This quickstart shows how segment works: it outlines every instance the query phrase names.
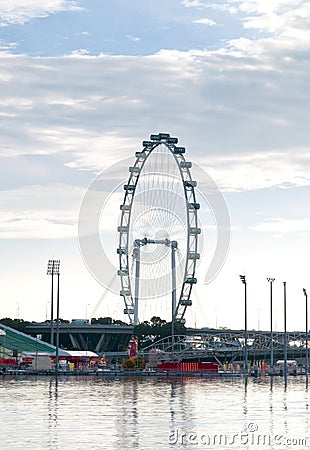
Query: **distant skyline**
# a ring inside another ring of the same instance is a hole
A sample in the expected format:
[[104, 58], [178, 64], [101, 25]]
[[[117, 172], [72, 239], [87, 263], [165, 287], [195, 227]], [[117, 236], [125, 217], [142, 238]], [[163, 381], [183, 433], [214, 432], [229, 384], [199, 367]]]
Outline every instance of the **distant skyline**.
[[[187, 316], [187, 325], [243, 328], [243, 288], [238, 274], [246, 274], [248, 285], [248, 328], [269, 329], [269, 287], [267, 277], [274, 277], [274, 329], [283, 329], [283, 281], [287, 281], [288, 329], [305, 329], [303, 287], [310, 291], [310, 280], [308, 267], [310, 235], [310, 157], [309, 146], [310, 96], [309, 82], [310, 64], [310, 4], [304, 0], [216, 0], [212, 2], [197, 0], [144, 1], [68, 0], [0, 0], [0, 117], [1, 146], [0, 157], [0, 244], [2, 263], [0, 278], [0, 317], [44, 320], [49, 317], [50, 279], [46, 274], [47, 261], [52, 258], [61, 259], [61, 317], [65, 319], [104, 316], [124, 320], [122, 298], [109, 292], [100, 302], [105, 290], [89, 273], [80, 254], [77, 229], [80, 205], [88, 187], [98, 173], [127, 158], [131, 159], [151, 133], [168, 132], [187, 148], [186, 157], [203, 168], [221, 189], [230, 214], [231, 226], [231, 246], [225, 265], [215, 280], [206, 286], [203, 282], [215, 241], [214, 223], [206, 205], [201, 212], [204, 223], [205, 254], [198, 271], [198, 283], [193, 292], [193, 305]], [[111, 259], [115, 260], [120, 194], [111, 197], [103, 217], [104, 241], [110, 243]], [[146, 320], [152, 317], [152, 307], [144, 311]], [[119, 171], [118, 176], [126, 180], [128, 172]]]

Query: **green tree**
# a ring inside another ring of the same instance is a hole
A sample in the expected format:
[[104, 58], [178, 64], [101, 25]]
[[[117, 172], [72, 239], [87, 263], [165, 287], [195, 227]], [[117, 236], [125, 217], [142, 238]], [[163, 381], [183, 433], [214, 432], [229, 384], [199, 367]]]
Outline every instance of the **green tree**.
[[[157, 341], [166, 337], [171, 336], [172, 332], [172, 322], [167, 322], [159, 317], [153, 316], [150, 321], [145, 321], [136, 326], [134, 330], [134, 334], [138, 337], [139, 343], [139, 348], [143, 348], [148, 346]], [[186, 328], [183, 323], [175, 322], [174, 333], [183, 335], [186, 334]]]
[[26, 321], [22, 320], [24, 319], [18, 319], [4, 318], [0, 320], [1, 323], [11, 328], [15, 329], [19, 331], [24, 332], [25, 329], [27, 325], [28, 325], [32, 322]]
[[107, 325], [111, 325], [113, 320], [112, 319], [111, 317], [101, 317], [97, 318], [92, 318], [91, 320], [91, 324], [96, 324]]
[[150, 320], [152, 328], [153, 327], [161, 327], [167, 324], [166, 320], [162, 320], [161, 318], [157, 316], [153, 316]]
[[92, 318], [91, 320], [91, 324], [111, 325], [113, 324], [120, 325], [128, 325], [128, 324], [118, 319], [113, 319], [110, 317], [101, 317], [97, 318]]

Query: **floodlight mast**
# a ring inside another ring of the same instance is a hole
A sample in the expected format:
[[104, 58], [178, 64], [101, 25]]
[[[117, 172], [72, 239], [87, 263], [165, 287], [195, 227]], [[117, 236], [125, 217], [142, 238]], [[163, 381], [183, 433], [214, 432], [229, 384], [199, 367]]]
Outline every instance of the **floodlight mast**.
[[56, 345], [55, 366], [55, 370], [56, 378], [58, 377], [59, 361], [59, 292], [60, 260], [48, 260], [47, 274], [52, 276], [51, 299], [51, 343], [53, 346], [53, 304], [54, 296], [53, 279], [54, 275], [57, 275], [57, 294], [56, 317]]
[[60, 260], [54, 260], [54, 259], [48, 261], [47, 271], [47, 275], [51, 275], [52, 277], [51, 290], [51, 308], [50, 329], [50, 343], [52, 346], [54, 341], [53, 320], [53, 310], [54, 290], [54, 275], [58, 275], [59, 273], [60, 264]]

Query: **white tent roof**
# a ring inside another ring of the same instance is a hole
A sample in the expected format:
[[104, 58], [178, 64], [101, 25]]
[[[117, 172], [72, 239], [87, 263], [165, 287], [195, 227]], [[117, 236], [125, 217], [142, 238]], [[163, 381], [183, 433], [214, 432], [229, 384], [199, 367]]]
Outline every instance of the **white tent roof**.
[[[99, 355], [94, 352], [88, 350], [86, 351], [68, 350], [59, 349], [59, 356], [78, 357], [84, 358], [95, 357], [99, 357], [97, 356]], [[55, 352], [50, 355], [55, 356], [56, 354], [56, 352]]]

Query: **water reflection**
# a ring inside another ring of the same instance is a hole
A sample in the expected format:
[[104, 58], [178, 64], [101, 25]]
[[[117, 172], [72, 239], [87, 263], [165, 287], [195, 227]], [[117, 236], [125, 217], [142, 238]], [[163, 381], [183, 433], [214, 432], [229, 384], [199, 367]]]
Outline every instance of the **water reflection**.
[[288, 416], [289, 418], [288, 410], [287, 385], [285, 382], [284, 386], [283, 399], [284, 418], [283, 422], [284, 428], [284, 432], [285, 436], [289, 436], [289, 429]]
[[176, 387], [176, 383], [171, 383], [170, 396], [170, 414], [171, 430], [173, 430], [175, 425], [175, 404], [177, 392]]
[[58, 448], [57, 437], [58, 413], [58, 384], [55, 380], [51, 379], [48, 384], [48, 432], [49, 430], [48, 437], [48, 443], [49, 447], [54, 449]]
[[[123, 450], [131, 448], [145, 450], [156, 449], [179, 448], [174, 444], [169, 446], [169, 436], [173, 433], [191, 433], [196, 437], [209, 436], [212, 443], [218, 435], [239, 438], [244, 430], [250, 431], [249, 425], [257, 426], [256, 433], [248, 433], [254, 443], [259, 433], [273, 437], [278, 434], [289, 437], [308, 437], [310, 430], [309, 405], [309, 392], [302, 377], [289, 377], [286, 386], [284, 378], [278, 377], [243, 378], [234, 379], [178, 378], [163, 377], [143, 379], [124, 379], [118, 378], [108, 379], [85, 377], [59, 379], [57, 384], [54, 379], [42, 378], [17, 379], [5, 377], [0, 380], [0, 392], [1, 404], [6, 406], [0, 409], [1, 430], [1, 450], [29, 448], [43, 450], [118, 449]], [[249, 443], [235, 448], [255, 449], [254, 444]], [[208, 448], [220, 449], [226, 446], [209, 444]], [[195, 448], [206, 448], [206, 445], [196, 445]], [[280, 447], [270, 445], [267, 450]]]
[[116, 415], [114, 423], [118, 438], [118, 448], [139, 448], [139, 411], [138, 413], [139, 388], [138, 384], [139, 380], [135, 378], [135, 379], [122, 382], [118, 382], [118, 386], [121, 390], [121, 394], [119, 398], [115, 399], [117, 402], [116, 408], [120, 413]]
[[249, 377], [245, 376], [244, 381], [244, 391], [243, 408], [243, 412], [245, 416], [245, 420], [247, 420], [247, 414], [248, 410], [247, 405], [247, 400], [248, 382], [248, 378]]

